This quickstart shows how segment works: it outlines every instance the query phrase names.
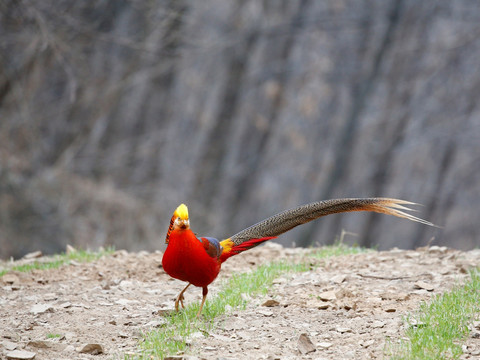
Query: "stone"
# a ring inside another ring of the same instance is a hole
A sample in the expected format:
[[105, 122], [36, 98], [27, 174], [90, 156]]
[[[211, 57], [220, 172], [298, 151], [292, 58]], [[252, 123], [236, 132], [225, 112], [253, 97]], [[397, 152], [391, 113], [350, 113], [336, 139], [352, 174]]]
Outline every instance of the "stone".
[[128, 305], [134, 303], [138, 303], [138, 301], [136, 300], [122, 299], [118, 299], [120, 300], [115, 301], [116, 304], [126, 306], [124, 305]]
[[163, 318], [158, 320], [153, 320], [149, 322], [145, 325], [145, 327], [154, 328], [158, 328], [166, 325], [167, 321]]
[[297, 345], [299, 351], [304, 355], [315, 351], [316, 349], [312, 342], [306, 333], [302, 333], [299, 337]]
[[159, 309], [152, 313], [155, 315], [162, 316], [168, 316], [175, 313], [176, 312], [174, 308], [161, 308], [163, 309]]
[[45, 349], [50, 347], [50, 342], [43, 340], [33, 340], [27, 343], [29, 344], [26, 344], [30, 347], [40, 348], [44, 348]]
[[385, 323], [381, 321], [377, 320], [378, 321], [374, 321], [371, 326], [373, 328], [383, 328], [385, 325]]
[[94, 355], [103, 354], [104, 352], [103, 346], [97, 343], [90, 343], [80, 346], [81, 347], [77, 348], [77, 352], [82, 353], [86, 353]]
[[48, 312], [52, 312], [54, 311], [53, 307], [49, 304], [35, 304], [35, 305], [31, 307], [30, 312], [36, 315], [38, 314], [42, 314]]
[[420, 281], [415, 282], [414, 287], [414, 288], [419, 289], [423, 289], [428, 291], [432, 291], [434, 290], [434, 286], [429, 283], [425, 282], [420, 280]]
[[433, 245], [428, 248], [428, 252], [434, 254], [443, 254], [447, 252], [448, 250], [448, 248], [444, 246], [440, 247], [440, 246]]
[[57, 299], [59, 297], [54, 293], [48, 293], [44, 295], [43, 298], [44, 301], [52, 301]]
[[259, 309], [257, 312], [262, 315], [268, 317], [273, 316], [273, 312], [271, 310], [265, 309]]
[[323, 300], [324, 301], [331, 301], [336, 300], [336, 295], [335, 291], [327, 291], [323, 292], [318, 295], [319, 299]]
[[10, 285], [19, 283], [19, 278], [17, 275], [10, 273], [8, 273], [2, 276], [2, 280], [5, 284], [9, 284]]
[[281, 304], [277, 301], [272, 299], [270, 299], [266, 301], [261, 305], [267, 307], [273, 307], [278, 306]]
[[330, 303], [316, 299], [311, 299], [306, 302], [306, 306], [310, 308], [315, 308], [320, 310], [324, 310], [329, 308], [331, 305]]
[[6, 358], [6, 359], [13, 360], [30, 360], [35, 358], [36, 354], [37, 353], [21, 350], [12, 350], [14, 351], [10, 351], [5, 354]]
[[5, 342], [4, 340], [2, 344], [4, 348], [5, 349], [9, 351], [12, 351], [16, 349], [18, 345], [16, 343], [6, 340]]
[[74, 352], [75, 350], [74, 346], [72, 345], [67, 345], [63, 350], [63, 352]]
[[365, 348], [367, 348], [374, 344], [375, 342], [376, 341], [372, 339], [368, 339], [370, 340], [367, 340], [361, 343], [361, 346]]
[[340, 274], [338, 275], [336, 275], [331, 278], [330, 279], [331, 282], [335, 284], [339, 284], [343, 283], [346, 279], [346, 275]]
[[28, 253], [22, 257], [24, 258], [22, 259], [33, 259], [38, 258], [43, 256], [41, 255], [43, 255], [41, 251], [36, 251], [34, 252]]

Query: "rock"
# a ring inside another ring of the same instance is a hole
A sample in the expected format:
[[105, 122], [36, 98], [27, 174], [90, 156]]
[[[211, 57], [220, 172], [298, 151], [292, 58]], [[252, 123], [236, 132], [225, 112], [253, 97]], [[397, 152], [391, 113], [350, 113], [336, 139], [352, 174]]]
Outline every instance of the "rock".
[[45, 349], [50, 347], [50, 342], [43, 340], [33, 340], [27, 343], [28, 346], [38, 348], [43, 348]]
[[41, 251], [34, 251], [36, 252], [32, 252], [27, 254], [23, 256], [23, 259], [33, 259], [38, 258], [43, 256], [41, 255], [43, 255]]
[[311, 299], [313, 300], [309, 300], [306, 302], [306, 306], [310, 308], [315, 308], [320, 310], [324, 310], [329, 308], [332, 305], [329, 303], [324, 301], [320, 301], [316, 299]]
[[77, 352], [82, 353], [86, 353], [94, 355], [103, 354], [104, 352], [103, 346], [97, 343], [88, 343], [90, 344], [86, 344], [77, 348]]
[[27, 360], [34, 359], [36, 355], [36, 353], [22, 350], [13, 350], [15, 351], [10, 351], [5, 354], [6, 358], [10, 360]]
[[266, 301], [262, 304], [262, 306], [269, 307], [274, 307], [279, 305], [281, 304], [277, 301], [272, 299], [270, 299]]
[[335, 329], [337, 332], [344, 333], [348, 333], [353, 332], [352, 329], [345, 327], [338, 327]]
[[43, 298], [44, 301], [52, 301], [57, 299], [59, 297], [54, 293], [48, 293], [44, 295]]
[[167, 322], [164, 318], [157, 320], [153, 320], [149, 322], [144, 326], [146, 327], [153, 328], [157, 328], [160, 327], [165, 326]]
[[12, 351], [16, 349], [18, 345], [16, 343], [9, 341], [6, 340], [5, 342], [4, 340], [2, 344], [4, 348], [5, 349], [9, 351]]
[[353, 309], [356, 310], [357, 306], [355, 302], [342, 302], [339, 306], [339, 308], [342, 308], [348, 311], [349, 310]]
[[115, 300], [115, 304], [126, 306], [127, 305], [140, 303], [138, 302], [140, 301], [136, 300], [124, 299], [120, 299], [116, 301]]
[[76, 252], [77, 250], [72, 246], [68, 244], [66, 246], [66, 254], [71, 254]]
[[72, 345], [67, 345], [63, 350], [63, 352], [74, 352], [75, 350], [74, 346]]
[[31, 307], [30, 312], [36, 315], [38, 314], [42, 314], [46, 312], [53, 312], [54, 310], [52, 306], [48, 304], [35, 304], [35, 305]]
[[175, 313], [176, 312], [175, 309], [159, 309], [152, 313], [155, 315], [162, 316], [167, 316]]
[[320, 293], [318, 296], [321, 300], [326, 301], [331, 301], [336, 300], [336, 295], [335, 291], [327, 291]]
[[317, 346], [323, 348], [323, 349], [327, 349], [331, 347], [333, 344], [329, 342], [321, 342], [317, 344]]
[[65, 302], [59, 305], [60, 308], [68, 308], [72, 307], [72, 303], [71, 303], [67, 301], [68, 302]]
[[385, 292], [381, 294], [380, 295], [381, 299], [384, 300], [407, 301], [410, 297], [410, 294], [402, 292], [394, 291], [396, 292]]
[[18, 276], [14, 274], [10, 273], [8, 273], [2, 276], [2, 280], [5, 284], [9, 284], [11, 285], [15, 283], [16, 285], [20, 281]]
[[331, 278], [330, 279], [331, 282], [335, 284], [339, 284], [343, 283], [346, 279], [346, 275], [340, 274], [338, 275], [336, 275]]
[[466, 261], [462, 261], [464, 262], [458, 262], [456, 265], [456, 269], [457, 267], [460, 272], [460, 273], [467, 274], [473, 269], [477, 267], [477, 264], [472, 262]]
[[371, 339], [370, 340], [362, 341], [360, 345], [365, 348], [367, 348], [375, 343], [375, 340]]
[[257, 312], [262, 315], [268, 317], [273, 316], [273, 312], [271, 310], [265, 309], [259, 309]]
[[302, 333], [299, 338], [297, 343], [298, 349], [303, 355], [307, 354], [311, 352], [313, 352], [317, 349], [315, 347], [306, 333]]
[[375, 321], [374, 321], [371, 326], [373, 328], [383, 328], [385, 325], [385, 323], [381, 321], [377, 321], [379, 320]]
[[420, 280], [420, 281], [415, 282], [414, 287], [417, 289], [423, 289], [429, 291], [433, 291], [434, 289], [433, 285], [430, 284]]
[[447, 252], [448, 250], [448, 248], [444, 246], [440, 247], [440, 246], [433, 245], [428, 248], [428, 252], [434, 254], [442, 254]]

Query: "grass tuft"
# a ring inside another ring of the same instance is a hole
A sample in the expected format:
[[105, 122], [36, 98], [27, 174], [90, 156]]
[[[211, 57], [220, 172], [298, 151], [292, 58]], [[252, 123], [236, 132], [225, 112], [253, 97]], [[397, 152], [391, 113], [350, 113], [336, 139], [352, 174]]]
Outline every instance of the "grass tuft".
[[28, 272], [34, 270], [43, 270], [57, 268], [72, 261], [81, 262], [90, 262], [98, 259], [105, 255], [109, 255], [114, 252], [114, 248], [111, 247], [94, 252], [89, 250], [76, 250], [68, 253], [64, 253], [45, 258], [30, 263], [19, 265], [8, 266], [8, 262], [4, 268], [0, 269], [0, 277], [11, 271]]
[[406, 321], [407, 329], [405, 333], [406, 339], [401, 340], [398, 344], [388, 344], [387, 351], [393, 360], [408, 359], [459, 359], [462, 354], [462, 344], [469, 333], [469, 325], [480, 312], [480, 270], [475, 270], [470, 273], [471, 277], [465, 284], [454, 289], [450, 292], [437, 296], [429, 303], [423, 303], [416, 315], [407, 317]]

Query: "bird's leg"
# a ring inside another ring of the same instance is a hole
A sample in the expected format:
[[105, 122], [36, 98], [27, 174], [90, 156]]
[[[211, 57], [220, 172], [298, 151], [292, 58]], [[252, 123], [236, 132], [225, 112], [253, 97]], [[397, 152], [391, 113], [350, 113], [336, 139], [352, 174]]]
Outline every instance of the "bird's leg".
[[175, 307], [176, 311], [179, 311], [179, 303], [181, 303], [182, 308], [184, 308], [184, 304], [183, 303], [184, 297], [183, 295], [184, 293], [191, 284], [192, 283], [188, 283], [188, 285], [182, 290], [178, 296], [175, 301]]
[[204, 287], [203, 288], [203, 293], [202, 291], [203, 296], [201, 304], [199, 310], [197, 314], [197, 316], [198, 318], [201, 314], [204, 304], [205, 303], [208, 292], [208, 288], [206, 286]]

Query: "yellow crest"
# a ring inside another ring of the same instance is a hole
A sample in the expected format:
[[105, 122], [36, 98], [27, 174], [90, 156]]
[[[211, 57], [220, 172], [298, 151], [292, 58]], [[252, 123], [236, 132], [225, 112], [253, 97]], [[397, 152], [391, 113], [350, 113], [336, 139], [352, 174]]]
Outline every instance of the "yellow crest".
[[184, 204], [180, 204], [176, 209], [174, 213], [174, 217], [179, 218], [183, 220], [188, 220], [188, 209], [186, 205]]

